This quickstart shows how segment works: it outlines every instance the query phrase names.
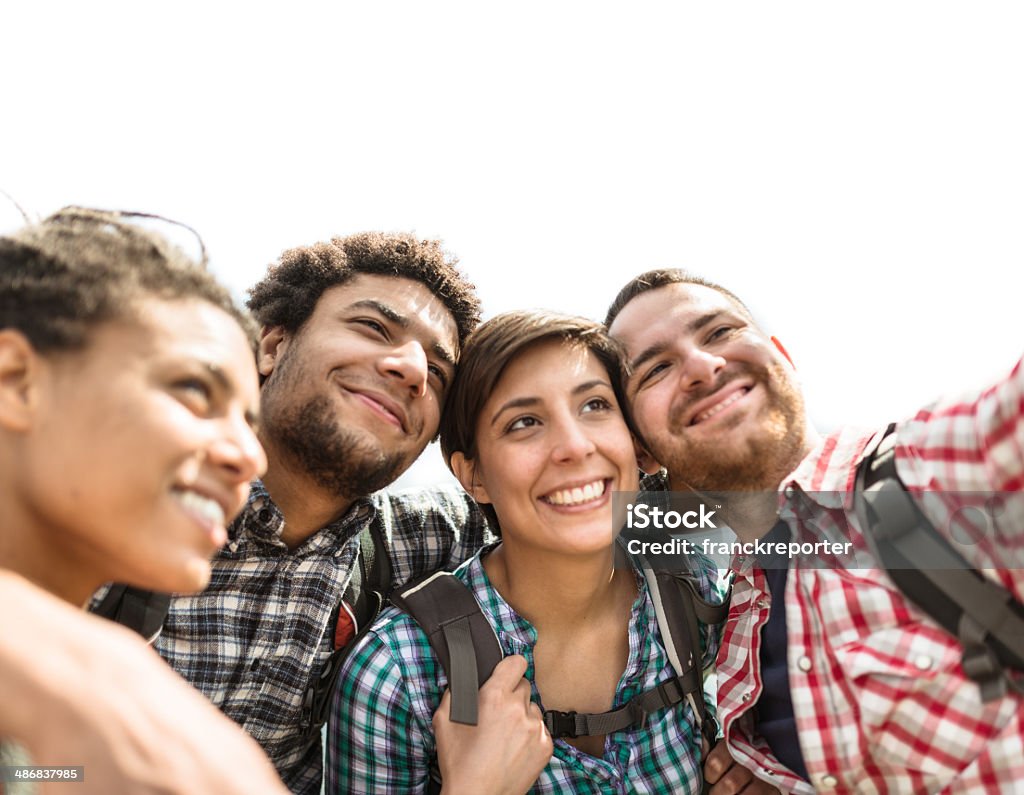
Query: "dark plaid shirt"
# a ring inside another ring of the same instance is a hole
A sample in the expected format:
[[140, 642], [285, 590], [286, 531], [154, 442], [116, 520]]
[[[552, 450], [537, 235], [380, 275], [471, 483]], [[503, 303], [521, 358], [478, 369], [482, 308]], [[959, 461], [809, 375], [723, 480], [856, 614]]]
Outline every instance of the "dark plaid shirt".
[[320, 733], [309, 736], [302, 730], [303, 698], [309, 684], [317, 678], [333, 647], [329, 630], [358, 557], [360, 531], [371, 522], [381, 523], [390, 552], [395, 585], [442, 568], [454, 568], [484, 544], [486, 521], [475, 503], [456, 487], [377, 494], [357, 500], [342, 518], [327, 526], [290, 551], [280, 538], [284, 518], [260, 483], [255, 482], [246, 508], [229, 529], [229, 542], [215, 560], [210, 586], [199, 595], [176, 597], [156, 649], [178, 672], [260, 742], [292, 792], [316, 795], [321, 789], [322, 767]]

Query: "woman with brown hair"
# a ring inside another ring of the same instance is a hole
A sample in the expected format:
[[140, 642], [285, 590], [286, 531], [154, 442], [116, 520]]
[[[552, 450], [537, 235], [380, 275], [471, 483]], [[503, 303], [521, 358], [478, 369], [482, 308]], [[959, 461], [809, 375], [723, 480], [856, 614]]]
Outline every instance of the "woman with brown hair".
[[[441, 424], [441, 443], [446, 459], [461, 484], [491, 513], [502, 539], [463, 565], [454, 575], [470, 589], [505, 653], [525, 656], [533, 703], [543, 710], [603, 714], [675, 677], [645, 580], [616, 540], [622, 517], [613, 516], [612, 493], [637, 491], [638, 471], [633, 437], [623, 412], [618, 349], [598, 323], [546, 312], [512, 312], [485, 322], [468, 340]], [[392, 610], [384, 614], [349, 657], [334, 704], [328, 771], [328, 792], [425, 792], [435, 745], [430, 719], [445, 695], [447, 679], [422, 630], [408, 615]], [[699, 792], [701, 739], [692, 710], [684, 701], [646, 715], [647, 721], [602, 735], [555, 739], [552, 758], [533, 784], [532, 792]], [[714, 597], [713, 573], [700, 572], [703, 596]], [[704, 659], [713, 659], [715, 640], [704, 633]]]

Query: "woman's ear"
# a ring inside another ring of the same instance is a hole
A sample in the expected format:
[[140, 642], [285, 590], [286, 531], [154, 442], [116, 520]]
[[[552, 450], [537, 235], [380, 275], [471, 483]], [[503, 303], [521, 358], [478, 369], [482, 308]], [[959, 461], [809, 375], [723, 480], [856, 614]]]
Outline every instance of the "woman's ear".
[[474, 461], [465, 457], [462, 452], [454, 452], [451, 457], [450, 462], [452, 470], [462, 486], [478, 503], [486, 504], [491, 502], [485, 488], [477, 476], [477, 468]]
[[657, 473], [661, 468], [661, 466], [638, 440], [634, 439], [634, 447], [638, 468], [646, 474], [651, 475]]
[[258, 371], [264, 378], [270, 375], [287, 346], [288, 340], [283, 326], [263, 327], [258, 349], [257, 361]]
[[0, 427], [17, 432], [24, 432], [30, 428], [36, 400], [40, 367], [39, 355], [25, 336], [16, 330], [8, 328], [0, 331]]

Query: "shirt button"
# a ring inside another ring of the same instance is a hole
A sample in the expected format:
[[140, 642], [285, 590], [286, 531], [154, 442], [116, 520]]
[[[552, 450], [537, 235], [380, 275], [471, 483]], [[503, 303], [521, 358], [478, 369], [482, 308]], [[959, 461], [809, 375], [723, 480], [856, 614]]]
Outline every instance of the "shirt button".
[[267, 523], [271, 520], [272, 516], [272, 512], [266, 508], [262, 508], [258, 513], [258, 518], [262, 523]]
[[741, 697], [743, 702], [749, 702], [752, 696], [750, 692], [744, 692]]
[[763, 599], [757, 599], [755, 606], [759, 609], [764, 609], [769, 606], [767, 600]]
[[835, 788], [838, 784], [838, 780], [834, 775], [828, 774], [821, 778], [821, 786], [828, 788]]
[[784, 493], [787, 498], [792, 498], [795, 492], [792, 485], [787, 485], [784, 490]]
[[915, 658], [914, 663], [915, 667], [920, 670], [923, 671], [929, 670], [933, 664], [932, 658], [926, 655], [921, 655]]
[[798, 668], [803, 672], [809, 672], [812, 668], [812, 662], [810, 658], [806, 656], [801, 656], [797, 663]]

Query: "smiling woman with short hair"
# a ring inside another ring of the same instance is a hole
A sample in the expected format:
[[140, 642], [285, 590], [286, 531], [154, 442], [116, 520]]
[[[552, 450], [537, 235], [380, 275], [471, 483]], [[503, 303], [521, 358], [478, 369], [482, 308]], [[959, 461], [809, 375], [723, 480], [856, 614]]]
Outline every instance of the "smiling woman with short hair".
[[[495, 633], [503, 653], [524, 655], [534, 703], [545, 710], [602, 714], [677, 676], [665, 649], [646, 582], [616, 541], [620, 522], [613, 516], [612, 493], [637, 491], [638, 473], [633, 437], [622, 410], [619, 349], [596, 322], [547, 312], [512, 312], [486, 322], [469, 338], [440, 425], [442, 449], [453, 471], [469, 493], [490, 510], [503, 539], [461, 566], [455, 576], [469, 588]], [[423, 632], [409, 616], [394, 610], [385, 613], [353, 652], [341, 676], [333, 711], [329, 792], [426, 792], [435, 745], [430, 721], [449, 683]], [[592, 792], [595, 786], [634, 792], [699, 792], [701, 739], [691, 708], [683, 702], [651, 712], [644, 723], [599, 735], [555, 739], [553, 755], [530, 791], [545, 793]], [[706, 598], [716, 596], [709, 571], [700, 571], [700, 587]], [[704, 657], [712, 660], [717, 640], [704, 634]]]

